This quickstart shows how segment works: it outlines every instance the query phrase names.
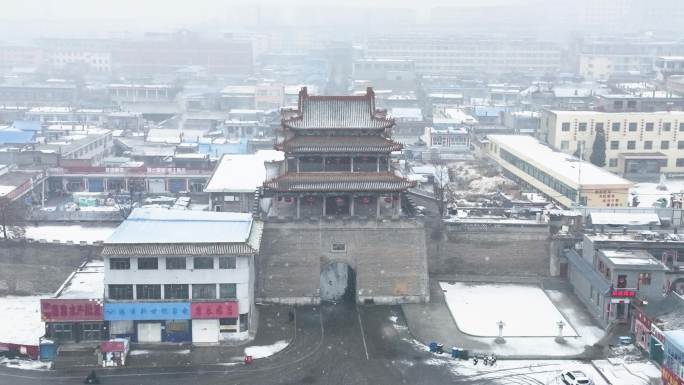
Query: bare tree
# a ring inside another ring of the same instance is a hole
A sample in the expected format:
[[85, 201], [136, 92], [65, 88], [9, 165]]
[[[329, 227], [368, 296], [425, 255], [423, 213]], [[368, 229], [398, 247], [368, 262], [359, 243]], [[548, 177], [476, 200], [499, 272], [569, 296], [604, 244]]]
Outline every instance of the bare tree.
[[440, 216], [443, 217], [445, 213], [447, 204], [449, 202], [451, 194], [449, 185], [450, 179], [449, 172], [449, 168], [441, 162], [440, 162], [435, 165], [435, 171], [433, 187], [433, 193], [437, 202], [437, 206]]
[[2, 238], [5, 240], [14, 239], [23, 239], [25, 234], [25, 222], [26, 212], [24, 204], [19, 200], [14, 201], [4, 196], [0, 198], [0, 225]]

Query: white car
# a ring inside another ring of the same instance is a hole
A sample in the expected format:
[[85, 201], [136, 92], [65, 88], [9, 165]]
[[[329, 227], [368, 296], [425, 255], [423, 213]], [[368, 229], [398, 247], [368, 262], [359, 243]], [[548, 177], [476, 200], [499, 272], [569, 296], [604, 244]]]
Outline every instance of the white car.
[[577, 370], [573, 370], [567, 371], [561, 373], [560, 377], [562, 385], [594, 385], [593, 380], [587, 376], [584, 372]]

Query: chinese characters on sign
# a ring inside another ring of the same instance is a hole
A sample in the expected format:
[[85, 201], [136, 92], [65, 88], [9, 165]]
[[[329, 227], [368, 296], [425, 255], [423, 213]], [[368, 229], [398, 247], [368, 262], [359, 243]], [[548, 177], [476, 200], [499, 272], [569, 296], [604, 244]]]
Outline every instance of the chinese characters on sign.
[[678, 377], [678, 376], [669, 369], [668, 368], [663, 366], [661, 369], [662, 370], [661, 374], [662, 374], [663, 385], [684, 385], [684, 381], [679, 378]]
[[619, 298], [632, 298], [636, 296], [636, 292], [633, 290], [626, 290], [621, 289], [617, 290], [612, 290], [611, 295], [612, 297]]
[[238, 318], [238, 302], [193, 302], [191, 305], [191, 319], [204, 319], [227, 318]]
[[41, 319], [48, 322], [63, 321], [103, 321], [103, 314], [101, 301], [92, 300], [70, 299], [41, 299]]
[[183, 302], [145, 302], [143, 303], [106, 303], [104, 307], [104, 320], [185, 320], [190, 319], [190, 304]]

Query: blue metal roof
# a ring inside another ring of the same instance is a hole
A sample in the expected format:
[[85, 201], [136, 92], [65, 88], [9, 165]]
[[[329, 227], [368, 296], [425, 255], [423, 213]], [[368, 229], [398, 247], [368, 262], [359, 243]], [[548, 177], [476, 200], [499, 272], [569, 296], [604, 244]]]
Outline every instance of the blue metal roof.
[[18, 129], [7, 129], [3, 130], [0, 130], [0, 144], [20, 144], [33, 143], [34, 133], [35, 132], [16, 130]]
[[24, 121], [18, 120], [13, 122], [12, 127], [12, 128], [23, 131], [40, 131], [41, 129], [41, 122], [39, 121]]

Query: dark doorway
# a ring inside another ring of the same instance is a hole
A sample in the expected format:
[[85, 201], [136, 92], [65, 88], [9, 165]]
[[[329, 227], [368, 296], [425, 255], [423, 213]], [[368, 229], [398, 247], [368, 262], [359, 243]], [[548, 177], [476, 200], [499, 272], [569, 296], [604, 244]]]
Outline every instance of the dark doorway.
[[334, 262], [323, 266], [320, 277], [320, 296], [322, 302], [355, 302], [356, 280], [355, 273], [351, 267], [347, 264], [342, 262]]
[[350, 201], [348, 196], [335, 196], [333, 197], [326, 197], [326, 215], [333, 216], [350, 216]]

